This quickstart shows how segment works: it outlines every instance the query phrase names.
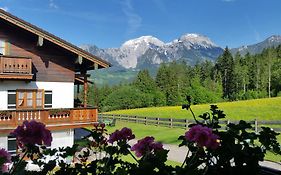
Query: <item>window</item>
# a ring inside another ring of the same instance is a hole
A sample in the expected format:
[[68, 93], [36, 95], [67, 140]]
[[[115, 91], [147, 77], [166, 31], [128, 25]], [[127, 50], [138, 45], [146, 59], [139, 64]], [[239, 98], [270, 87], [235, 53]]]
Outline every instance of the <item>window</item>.
[[0, 39], [0, 55], [5, 55], [5, 41]]
[[16, 138], [12, 136], [8, 136], [8, 151], [11, 155], [15, 155], [17, 151], [17, 145]]
[[8, 90], [8, 109], [16, 109], [16, 91], [14, 90]]
[[19, 90], [8, 90], [8, 109], [35, 109], [52, 108], [52, 91], [48, 90], [45, 91], [41, 89], [21, 89]]
[[44, 108], [52, 108], [52, 91], [45, 91], [45, 95], [44, 99], [45, 101]]
[[44, 90], [40, 89], [36, 89], [38, 90], [17, 90], [16, 93], [16, 108], [19, 109], [40, 109], [44, 108]]

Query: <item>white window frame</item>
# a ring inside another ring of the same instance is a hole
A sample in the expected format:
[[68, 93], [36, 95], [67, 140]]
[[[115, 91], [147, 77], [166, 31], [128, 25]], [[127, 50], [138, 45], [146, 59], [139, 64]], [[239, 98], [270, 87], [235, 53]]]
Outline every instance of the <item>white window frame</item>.
[[[52, 96], [53, 98], [52, 91], [53, 90], [45, 90], [44, 93], [44, 98], [45, 102], [44, 100], [45, 104], [44, 102], [44, 108], [47, 109], [51, 109], [52, 107], [52, 103], [53, 101]], [[46, 103], [46, 95], [51, 95], [51, 103]]]
[[6, 50], [5, 47], [6, 45], [5, 40], [0, 39], [0, 54], [5, 55], [6, 54], [5, 51]]
[[16, 137], [10, 136], [11, 135], [7, 136], [7, 148], [8, 152], [12, 155], [16, 155], [17, 151], [17, 143], [16, 144], [16, 148], [14, 149], [9, 149], [9, 141], [11, 141], [16, 142]]
[[[7, 99], [8, 97], [8, 101], [7, 108], [10, 109], [16, 109], [16, 90], [8, 90], [8, 95]], [[15, 103], [11, 104], [9, 104], [9, 95], [15, 95]]]

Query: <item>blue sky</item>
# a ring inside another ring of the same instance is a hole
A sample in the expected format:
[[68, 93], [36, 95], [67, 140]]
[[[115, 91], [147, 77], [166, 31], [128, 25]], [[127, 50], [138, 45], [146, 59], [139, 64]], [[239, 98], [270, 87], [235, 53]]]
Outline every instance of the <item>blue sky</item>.
[[94, 44], [101, 48], [118, 47], [127, 40], [145, 35], [151, 35], [156, 37], [165, 42], [169, 42], [177, 38], [186, 33], [199, 33], [207, 36], [218, 45], [222, 47], [228, 46], [232, 48], [259, 42], [274, 34], [281, 34], [281, 0], [0, 0], [0, 7], [6, 10], [14, 15], [23, 19], [78, 46], [84, 44]]

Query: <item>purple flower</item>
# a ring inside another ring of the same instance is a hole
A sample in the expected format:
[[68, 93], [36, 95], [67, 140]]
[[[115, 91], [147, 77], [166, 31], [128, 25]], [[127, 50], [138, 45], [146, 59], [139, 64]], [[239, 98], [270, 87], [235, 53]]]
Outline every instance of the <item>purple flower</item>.
[[116, 142], [121, 141], [127, 141], [131, 140], [135, 138], [135, 135], [133, 134], [131, 129], [129, 128], [124, 127], [124, 129], [123, 127], [120, 131], [118, 130], [117, 130], [110, 135], [108, 142], [112, 144], [113, 142], [118, 141]]
[[0, 164], [1, 168], [1, 172], [8, 172], [8, 166], [9, 168], [8, 164], [11, 163], [11, 157], [10, 153], [8, 153], [5, 149], [1, 148], [3, 149], [0, 149], [0, 163], [3, 163], [1, 164]]
[[5, 149], [1, 148], [3, 149], [0, 149], [0, 159], [3, 160], [4, 163], [11, 163], [11, 157], [10, 153], [8, 153]]
[[123, 128], [119, 131], [120, 130], [117, 130], [113, 133], [110, 135], [109, 140], [109, 141], [107, 142], [112, 143], [116, 141], [120, 141], [124, 140], [127, 141], [135, 138], [135, 136], [136, 135], [132, 134], [132, 130], [128, 128], [125, 127]]
[[138, 142], [130, 149], [133, 151], [135, 151], [136, 156], [139, 157], [140, 157], [146, 154], [160, 150], [163, 150], [163, 146], [162, 144], [158, 142], [154, 142], [154, 137], [148, 137], [148, 136], [140, 140], [138, 140]]
[[185, 135], [186, 139], [192, 142], [196, 142], [199, 147], [203, 147], [206, 146], [207, 148], [216, 149], [218, 148], [219, 144], [218, 140], [219, 138], [217, 135], [212, 133], [212, 129], [209, 128], [201, 125], [196, 125], [192, 127], [191, 126], [190, 130], [185, 133]]
[[44, 124], [36, 121], [34, 120], [30, 121], [24, 121], [22, 125], [17, 127], [11, 134], [16, 137], [19, 146], [23, 148], [24, 146], [29, 144], [34, 145], [36, 144], [41, 145], [43, 144], [50, 147], [52, 140], [51, 132], [47, 129], [46, 128]]

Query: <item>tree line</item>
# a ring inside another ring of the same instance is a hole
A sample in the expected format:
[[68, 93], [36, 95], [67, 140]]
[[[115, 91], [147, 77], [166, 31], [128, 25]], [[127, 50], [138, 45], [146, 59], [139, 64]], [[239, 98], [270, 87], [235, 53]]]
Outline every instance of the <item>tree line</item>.
[[90, 104], [99, 107], [100, 111], [108, 111], [120, 109], [126, 109], [156, 106], [171, 106], [184, 104], [186, 95], [192, 96], [193, 104], [210, 103], [224, 101], [244, 100], [277, 96], [281, 96], [281, 45], [275, 48], [269, 48], [265, 49], [259, 54], [252, 55], [248, 53], [243, 57], [239, 52], [233, 56], [227, 47], [225, 49], [222, 55], [218, 58], [216, 62], [206, 61], [200, 62], [193, 66], [188, 65], [185, 61], [172, 62], [168, 63], [162, 63], [158, 69], [155, 77], [152, 77], [146, 69], [139, 71], [133, 82], [126, 84], [120, 84], [112, 87], [105, 85], [101, 87], [91, 86], [88, 99]]

